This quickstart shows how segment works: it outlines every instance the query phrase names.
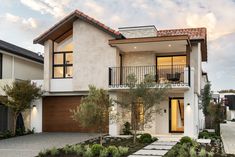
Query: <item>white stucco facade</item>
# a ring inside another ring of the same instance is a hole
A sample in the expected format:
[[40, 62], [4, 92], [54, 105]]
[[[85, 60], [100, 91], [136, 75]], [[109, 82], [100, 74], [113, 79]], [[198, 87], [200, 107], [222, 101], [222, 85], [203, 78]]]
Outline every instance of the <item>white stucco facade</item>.
[[[110, 98], [116, 100], [119, 98], [119, 94], [127, 88], [113, 88], [109, 86], [109, 67], [120, 67], [121, 65], [125, 67], [148, 66], [154, 66], [153, 71], [146, 73], [143, 72], [144, 78], [146, 74], [152, 73], [156, 75], [156, 56], [185, 55], [185, 56], [189, 53], [190, 58], [189, 62], [190, 68], [184, 66], [181, 75], [183, 81], [181, 85], [173, 84], [165, 100], [158, 105], [161, 109], [160, 113], [154, 115], [154, 121], [152, 121], [149, 128], [145, 128], [144, 132], [148, 132], [155, 135], [169, 135], [173, 134], [169, 130], [170, 120], [169, 122], [170, 116], [169, 99], [178, 97], [183, 98], [184, 106], [184, 132], [178, 134], [197, 138], [199, 130], [204, 128], [204, 118], [199, 104], [200, 100], [201, 89], [203, 85], [202, 68], [201, 64], [202, 60], [201, 50], [201, 46], [200, 42], [192, 43], [191, 52], [186, 52], [186, 46], [183, 41], [181, 44], [177, 45], [184, 52], [176, 52], [168, 51], [172, 45], [168, 44], [164, 44], [161, 48], [166, 52], [152, 51], [130, 51], [125, 52], [117, 47], [113, 47], [109, 44], [109, 40], [114, 39], [111, 35], [89, 23], [79, 20], [74, 20], [72, 26], [72, 35], [71, 35], [59, 43], [56, 43], [50, 39], [44, 42], [44, 82], [43, 80], [44, 89], [49, 96], [58, 95], [67, 95], [80, 94], [83, 92], [88, 92], [89, 85], [95, 85], [96, 87], [108, 90]], [[73, 51], [73, 78], [52, 78], [53, 51]], [[36, 105], [36, 111], [31, 111], [31, 128], [35, 128], [37, 132], [42, 132], [42, 120], [43, 116], [42, 111], [42, 103], [40, 99], [34, 102]], [[123, 123], [130, 120], [131, 118], [129, 114], [125, 113], [125, 117], [123, 117], [121, 121], [114, 121], [110, 119], [109, 128], [109, 134], [115, 136], [116, 136], [122, 133]], [[137, 33], [138, 38], [141, 33], [147, 36], [141, 36], [144, 37], [153, 37], [157, 30], [149, 30], [143, 32]], [[110, 112], [115, 113], [121, 113], [125, 112], [116, 103]], [[125, 33], [130, 35], [132, 32], [129, 30]], [[68, 49], [64, 49], [65, 45], [70, 45]], [[177, 44], [177, 42], [172, 41], [172, 43]], [[116, 79], [120, 82], [120, 77]], [[134, 48], [134, 44], [130, 46]], [[132, 36], [133, 38], [137, 36]]]

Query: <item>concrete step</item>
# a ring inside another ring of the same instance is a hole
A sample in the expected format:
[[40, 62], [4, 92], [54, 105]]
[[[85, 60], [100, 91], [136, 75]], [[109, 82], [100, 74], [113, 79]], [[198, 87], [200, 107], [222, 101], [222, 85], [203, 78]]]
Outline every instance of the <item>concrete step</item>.
[[156, 141], [151, 144], [152, 145], [162, 145], [169, 146], [173, 146], [178, 142], [170, 142], [160, 141]]
[[143, 148], [145, 149], [149, 149], [162, 150], [168, 150], [172, 148], [174, 146], [170, 145], [159, 145], [153, 144], [155, 145], [149, 145]]
[[134, 153], [133, 155], [148, 155], [152, 156], [153, 155], [158, 156], [162, 156], [168, 152], [168, 150], [147, 150], [144, 149], [140, 150]]

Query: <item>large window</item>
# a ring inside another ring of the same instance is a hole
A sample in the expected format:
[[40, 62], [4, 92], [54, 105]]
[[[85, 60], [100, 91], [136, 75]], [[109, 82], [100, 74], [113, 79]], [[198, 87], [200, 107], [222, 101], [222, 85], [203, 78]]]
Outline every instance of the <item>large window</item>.
[[181, 65], [186, 65], [186, 56], [171, 56], [167, 57], [157, 57], [157, 65], [160, 66], [170, 66], [174, 65], [172, 66]]
[[53, 78], [72, 78], [73, 76], [73, 55], [72, 51], [66, 51], [62, 52], [54, 52], [53, 61]]

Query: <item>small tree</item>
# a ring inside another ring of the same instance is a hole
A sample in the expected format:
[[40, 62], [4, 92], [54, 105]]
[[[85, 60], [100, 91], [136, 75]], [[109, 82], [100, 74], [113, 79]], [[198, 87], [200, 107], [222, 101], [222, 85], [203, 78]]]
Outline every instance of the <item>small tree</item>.
[[204, 86], [204, 89], [202, 95], [202, 106], [203, 112], [205, 116], [208, 116], [209, 112], [209, 109], [208, 109], [210, 102], [212, 98], [211, 89], [211, 85], [212, 84], [208, 83]]
[[134, 130], [133, 137], [133, 141], [135, 144], [137, 135], [137, 131], [139, 128], [138, 119], [139, 121], [138, 109], [141, 105], [143, 114], [142, 112], [143, 120], [140, 122], [144, 125], [145, 125], [152, 121], [153, 119], [152, 115], [159, 112], [160, 110], [158, 106], [160, 103], [165, 97], [167, 89], [167, 85], [160, 85], [156, 83], [154, 77], [151, 75], [146, 76], [144, 80], [144, 81], [139, 84], [137, 84], [137, 80], [134, 74], [130, 74], [127, 78], [128, 86], [129, 90], [125, 92], [123, 92], [123, 95], [120, 100], [116, 100], [115, 102], [121, 106], [124, 109], [128, 111], [132, 114], [132, 129]]
[[109, 108], [111, 105], [112, 104], [110, 99], [109, 98], [107, 91], [106, 91], [102, 89], [97, 89], [97, 88], [93, 86], [89, 86], [89, 93], [87, 97], [85, 97], [81, 100], [81, 104], [75, 109], [70, 109], [70, 111], [72, 114], [72, 119], [79, 122], [83, 127], [92, 127], [96, 126], [100, 135], [100, 143], [102, 146], [102, 138], [104, 132], [105, 134], [106, 126], [108, 123], [108, 117], [109, 111], [108, 113]]
[[16, 121], [19, 114], [27, 109], [31, 108], [31, 105], [32, 101], [41, 97], [42, 93], [41, 89], [38, 87], [37, 87], [35, 83], [31, 83], [30, 81], [16, 81], [11, 85], [5, 85], [3, 88], [4, 91], [6, 95], [6, 97], [1, 97], [0, 99], [1, 103], [8, 107], [12, 110], [13, 114], [13, 133], [15, 136], [16, 126]]

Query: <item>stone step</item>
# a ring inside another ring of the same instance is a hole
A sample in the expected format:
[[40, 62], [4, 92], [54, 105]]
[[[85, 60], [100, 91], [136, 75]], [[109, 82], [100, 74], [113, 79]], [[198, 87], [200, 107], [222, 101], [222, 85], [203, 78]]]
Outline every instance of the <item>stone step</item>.
[[174, 146], [170, 145], [158, 145], [154, 144], [152, 145], [153, 144], [149, 145], [143, 148], [145, 149], [149, 149], [162, 150], [168, 150], [172, 148]]
[[147, 150], [144, 149], [140, 150], [134, 153], [133, 155], [148, 155], [152, 156], [153, 155], [158, 156], [162, 156], [168, 152], [168, 150]]
[[151, 144], [152, 145], [164, 145], [169, 146], [173, 146], [178, 142], [164, 142], [160, 141], [156, 141]]

